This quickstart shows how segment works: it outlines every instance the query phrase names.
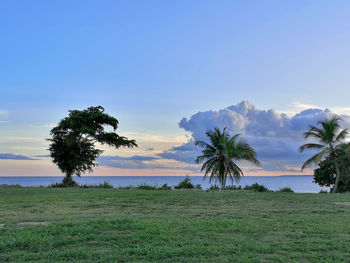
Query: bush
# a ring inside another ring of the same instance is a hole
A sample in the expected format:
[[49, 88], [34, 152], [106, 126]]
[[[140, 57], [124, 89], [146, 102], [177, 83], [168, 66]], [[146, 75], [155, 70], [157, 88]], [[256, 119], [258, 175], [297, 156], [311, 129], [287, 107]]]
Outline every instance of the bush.
[[144, 184], [140, 184], [142, 185], [138, 185], [136, 188], [139, 190], [156, 190], [158, 189], [157, 186], [155, 186]]
[[129, 186], [119, 186], [117, 189], [123, 190], [136, 189], [136, 187], [132, 185], [127, 185]]
[[326, 190], [320, 190], [319, 194], [320, 193], [326, 193], [327, 195], [328, 191]]
[[67, 182], [63, 180], [63, 181], [58, 183], [52, 184], [47, 187], [52, 188], [60, 188], [75, 187], [79, 187], [79, 184], [76, 182], [72, 180], [71, 182], [67, 183]]
[[211, 185], [207, 191], [219, 191], [220, 189], [220, 187], [215, 184], [216, 185]]
[[200, 190], [202, 190], [202, 186], [200, 184], [196, 184], [195, 189]]
[[0, 187], [2, 187], [6, 188], [4, 187], [9, 188], [21, 188], [23, 187], [19, 184], [14, 184], [10, 185], [6, 184], [1, 184]]
[[169, 184], [163, 184], [162, 186], [157, 189], [160, 190], [172, 190], [172, 187], [170, 186], [167, 185]]
[[77, 186], [80, 188], [114, 188], [114, 186], [108, 182], [106, 181], [103, 182], [105, 183], [101, 183], [97, 185], [88, 185], [86, 184]]
[[237, 185], [228, 185], [230, 186], [226, 186], [225, 190], [242, 190], [242, 186], [241, 185], [235, 186]]
[[72, 185], [71, 183], [67, 184], [64, 182], [57, 183], [49, 185], [48, 187], [51, 188], [64, 188], [68, 187], [83, 188], [114, 188], [114, 186], [108, 182], [104, 181], [104, 183], [101, 183], [97, 185], [92, 185], [84, 184], [80, 185], [74, 181], [70, 181], [75, 183]]
[[186, 178], [177, 185], [173, 187], [175, 188], [173, 189], [194, 189], [194, 185], [191, 182], [188, 176], [186, 176]]
[[106, 181], [105, 180], [103, 184], [100, 184], [96, 187], [99, 188], [114, 188], [114, 186], [108, 182]]
[[279, 188], [278, 192], [289, 192], [294, 193], [294, 191], [289, 187], [284, 187], [280, 189]]
[[253, 183], [255, 184], [248, 186], [250, 185], [247, 185], [242, 189], [247, 190], [251, 190], [257, 192], [269, 192], [270, 190], [266, 187], [263, 185], [257, 184], [259, 183]]

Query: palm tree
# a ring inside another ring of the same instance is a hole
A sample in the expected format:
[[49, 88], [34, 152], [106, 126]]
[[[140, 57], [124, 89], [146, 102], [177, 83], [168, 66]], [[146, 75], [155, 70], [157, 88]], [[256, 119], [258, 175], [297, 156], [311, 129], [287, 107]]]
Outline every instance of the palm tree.
[[204, 148], [201, 155], [197, 157], [196, 162], [198, 164], [204, 162], [200, 170], [205, 172], [204, 178], [209, 175], [210, 176], [209, 183], [213, 179], [218, 180], [223, 190], [225, 189], [227, 177], [229, 177], [233, 183], [235, 179], [238, 180], [244, 175], [243, 172], [235, 162], [238, 161], [247, 161], [260, 166], [260, 162], [256, 159], [256, 152], [245, 141], [237, 139], [241, 134], [237, 134], [231, 137], [227, 132], [225, 127], [222, 132], [219, 128], [214, 128], [214, 130], [207, 131], [206, 134], [209, 139], [211, 144], [209, 144], [203, 141], [195, 141], [195, 145]]
[[304, 163], [302, 167], [302, 170], [309, 167], [313, 164], [318, 164], [321, 160], [327, 156], [329, 156], [334, 160], [334, 164], [336, 169], [336, 179], [333, 191], [335, 194], [338, 190], [340, 176], [339, 165], [336, 159], [336, 150], [344, 141], [346, 137], [349, 133], [348, 129], [341, 130], [339, 122], [341, 121], [341, 118], [334, 117], [318, 122], [321, 127], [321, 129], [311, 125], [308, 131], [304, 133], [305, 139], [311, 138], [319, 141], [319, 143], [309, 143], [302, 145], [299, 149], [300, 153], [306, 150], [322, 150], [313, 156]]

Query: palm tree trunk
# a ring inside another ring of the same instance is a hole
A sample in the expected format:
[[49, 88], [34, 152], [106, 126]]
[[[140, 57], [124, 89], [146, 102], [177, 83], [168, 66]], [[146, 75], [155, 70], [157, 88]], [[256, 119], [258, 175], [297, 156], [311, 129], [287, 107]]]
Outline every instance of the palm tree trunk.
[[223, 179], [222, 190], [225, 190], [226, 186], [226, 177], [225, 175]]
[[334, 161], [336, 172], [336, 179], [333, 190], [333, 193], [337, 193], [338, 192], [340, 177], [340, 172], [339, 167], [337, 161]]
[[223, 173], [222, 184], [222, 190], [225, 190], [226, 186], [227, 172], [227, 167], [225, 164], [224, 175]]

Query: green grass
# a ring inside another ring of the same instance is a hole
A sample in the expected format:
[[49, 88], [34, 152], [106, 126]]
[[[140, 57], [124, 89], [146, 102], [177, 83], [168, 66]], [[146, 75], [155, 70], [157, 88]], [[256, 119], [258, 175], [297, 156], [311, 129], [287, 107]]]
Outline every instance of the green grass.
[[[6, 224], [0, 231], [0, 262], [284, 262], [350, 262], [350, 206], [338, 204], [344, 202], [350, 202], [350, 194], [302, 194], [271, 192], [261, 193], [244, 191], [208, 192], [193, 190], [163, 191], [103, 189], [59, 189], [37, 188], [0, 188], [0, 224]], [[49, 226], [17, 226], [22, 222], [40, 222], [51, 222]]]

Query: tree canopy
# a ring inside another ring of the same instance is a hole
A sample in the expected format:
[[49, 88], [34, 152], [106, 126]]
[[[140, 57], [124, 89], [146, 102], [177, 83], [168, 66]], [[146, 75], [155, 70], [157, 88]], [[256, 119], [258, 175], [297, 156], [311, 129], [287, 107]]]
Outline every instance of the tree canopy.
[[[340, 177], [339, 181], [338, 192], [350, 192], [350, 155], [348, 149], [350, 144], [344, 144], [340, 146], [335, 150], [335, 157], [339, 165]], [[314, 182], [321, 186], [325, 186], [330, 187], [332, 192], [335, 184], [336, 178], [336, 170], [335, 166], [334, 161], [329, 155], [324, 160], [320, 162], [318, 166], [314, 171]]]
[[[83, 172], [92, 172], [92, 168], [98, 164], [94, 161], [101, 155], [103, 151], [95, 147], [95, 143], [105, 144], [114, 148], [125, 147], [137, 147], [135, 140], [130, 140], [125, 137], [119, 135], [115, 132], [119, 123], [117, 119], [105, 113], [101, 105], [96, 107], [90, 107], [84, 110], [73, 110], [69, 111], [69, 116], [60, 121], [59, 124], [50, 131], [51, 138], [47, 140], [51, 142], [49, 149], [53, 161], [66, 176], [64, 180], [67, 184], [73, 184], [72, 175], [80, 176]], [[112, 128], [111, 132], [106, 129], [108, 126]]]

